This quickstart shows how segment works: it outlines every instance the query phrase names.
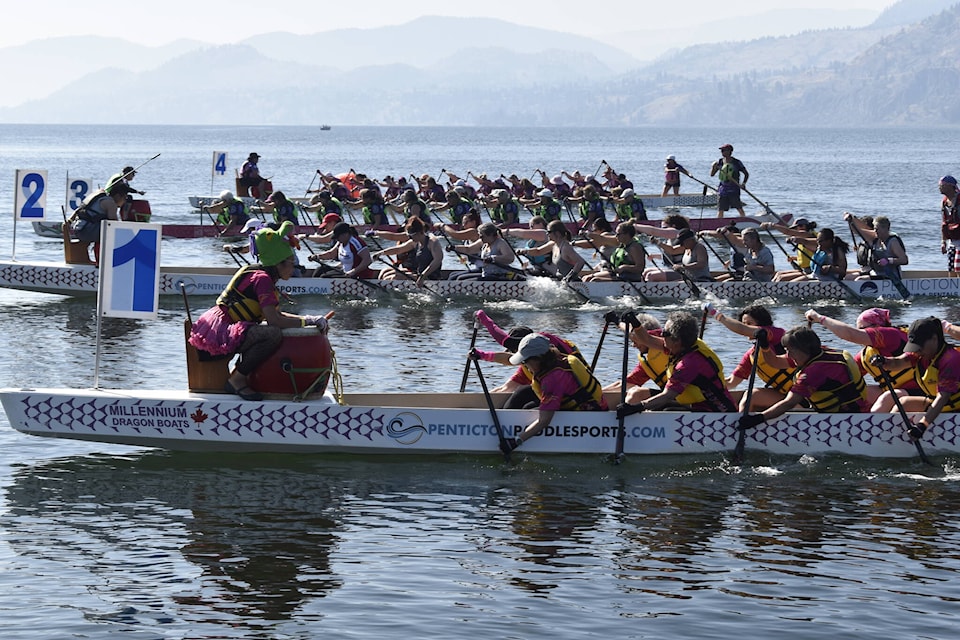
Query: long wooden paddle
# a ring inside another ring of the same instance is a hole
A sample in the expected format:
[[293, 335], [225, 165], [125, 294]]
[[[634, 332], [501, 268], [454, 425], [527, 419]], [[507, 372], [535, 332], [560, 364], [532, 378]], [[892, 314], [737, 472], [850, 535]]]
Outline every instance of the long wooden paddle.
[[[745, 397], [745, 405], [742, 413], [741, 418], [749, 414], [760, 354], [759, 337], [754, 340], [754, 351], [749, 379]], [[742, 462], [745, 446], [745, 441], [746, 429], [739, 429], [738, 440], [732, 455], [733, 462], [738, 465]]]
[[[882, 383], [890, 394], [904, 423], [905, 428], [909, 430], [913, 425], [906, 412], [894, 387], [894, 384], [886, 370], [879, 366], [876, 368], [880, 371]], [[913, 440], [919, 457], [923, 464], [934, 466], [927, 457], [919, 440]]]
[[[464, 394], [465, 390], [470, 368], [471, 357], [469, 354], [466, 359], [466, 360], [459, 392]], [[468, 354], [473, 353], [478, 334], [479, 327], [479, 323], [475, 318], [473, 325], [473, 329]]]
[[590, 366], [591, 371], [594, 371], [598, 362], [603, 343], [608, 331], [611, 321], [607, 314], [605, 314], [604, 319], [605, 320], [603, 329], [592, 359]]
[[[620, 383], [620, 398], [619, 405], [624, 405], [626, 399], [628, 368], [630, 337], [632, 327], [632, 323], [628, 320], [624, 318], [624, 339]], [[619, 464], [623, 461], [624, 455], [625, 437], [626, 433], [625, 428], [625, 416], [618, 415], [618, 425], [614, 457], [613, 460], [614, 464]]]
[[481, 385], [482, 390], [496, 430], [500, 448], [506, 462], [510, 462], [510, 453], [511, 449], [507, 441], [497, 414], [496, 409], [489, 391], [479, 363], [479, 359], [475, 351], [471, 351], [470, 357], [473, 361], [477, 375]]
[[740, 188], [745, 192], [759, 204], [763, 207], [766, 213], [772, 215], [784, 226], [788, 226], [786, 220], [778, 214], [766, 203], [762, 201], [745, 187], [746, 186], [741, 185]]

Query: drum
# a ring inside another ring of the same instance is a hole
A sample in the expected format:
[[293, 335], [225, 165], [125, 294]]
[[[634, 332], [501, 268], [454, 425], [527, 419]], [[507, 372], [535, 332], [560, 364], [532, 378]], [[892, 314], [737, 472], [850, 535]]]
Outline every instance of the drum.
[[251, 388], [266, 394], [283, 394], [303, 397], [307, 395], [324, 394], [331, 371], [332, 352], [327, 336], [314, 327], [305, 328], [284, 329], [282, 342], [277, 351], [248, 376], [248, 381]]
[[250, 196], [255, 198], [262, 199], [266, 199], [273, 191], [273, 186], [271, 181], [267, 180], [264, 185], [267, 192], [266, 194], [261, 193], [259, 186], [253, 186], [249, 188], [249, 192]]
[[123, 221], [128, 221], [146, 223], [150, 221], [151, 215], [151, 210], [149, 201], [145, 200], [131, 200], [125, 204], [122, 210], [121, 217]]

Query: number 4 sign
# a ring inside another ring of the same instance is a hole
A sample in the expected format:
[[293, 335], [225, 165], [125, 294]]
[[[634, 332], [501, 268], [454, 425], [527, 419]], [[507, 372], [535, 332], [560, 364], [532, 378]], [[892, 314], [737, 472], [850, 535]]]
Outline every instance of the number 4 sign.
[[43, 220], [46, 208], [47, 170], [27, 170], [17, 169], [16, 174], [15, 201], [15, 219]]

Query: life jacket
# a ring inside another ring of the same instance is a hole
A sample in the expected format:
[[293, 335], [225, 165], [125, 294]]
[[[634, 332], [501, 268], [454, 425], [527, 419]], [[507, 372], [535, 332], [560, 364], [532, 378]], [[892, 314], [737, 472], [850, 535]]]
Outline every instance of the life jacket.
[[858, 366], [849, 352], [830, 349], [822, 349], [820, 353], [797, 370], [797, 374], [814, 362], [844, 364], [849, 375], [847, 380], [827, 379], [823, 387], [813, 392], [809, 399], [810, 404], [816, 411], [825, 413], [844, 412], [856, 413], [860, 411], [859, 401], [866, 399], [866, 385]]
[[273, 214], [275, 220], [278, 224], [288, 220], [296, 225], [298, 221], [296, 212], [296, 208], [293, 202], [288, 200], [281, 204], [276, 206], [275, 206]]
[[[945, 343], [926, 369], [922, 371], [919, 365], [914, 368], [915, 375], [914, 378], [924, 395], [930, 398], [934, 398], [938, 395], [939, 367], [939, 362], [947, 349], [953, 349], [954, 347]], [[960, 407], [960, 390], [956, 393], [951, 395], [946, 405], [944, 406], [943, 411], [957, 411]]]
[[551, 199], [547, 203], [542, 205], [537, 209], [536, 213], [545, 219], [548, 223], [552, 221], [560, 219], [562, 211], [562, 205], [558, 202]]
[[456, 224], [461, 224], [463, 218], [469, 211], [472, 206], [470, 202], [460, 199], [462, 200], [449, 210], [449, 214], [452, 221]]
[[222, 211], [218, 214], [217, 221], [221, 225], [226, 226], [230, 225], [232, 216], [237, 216], [239, 219], [237, 224], [242, 225], [249, 219], [248, 209], [245, 203], [239, 199], [235, 199], [225, 206]]
[[703, 341], [698, 339], [690, 349], [670, 358], [667, 369], [667, 380], [673, 375], [676, 363], [684, 356], [695, 351], [700, 353], [708, 362], [713, 370], [713, 376], [701, 375], [690, 384], [675, 398], [674, 402], [685, 405], [691, 405], [705, 402], [710, 404], [715, 411], [722, 412], [734, 412], [736, 408], [724, 384], [722, 364], [718, 357]]
[[658, 349], [654, 349], [647, 352], [638, 354], [638, 359], [641, 367], [648, 377], [661, 390], [666, 386], [668, 369], [670, 361], [670, 356], [665, 352]]
[[[527, 255], [526, 257], [529, 263], [536, 266], [539, 265], [545, 265], [551, 263], [552, 259], [552, 255], [549, 252], [541, 255]], [[539, 242], [532, 239], [528, 239], [525, 244], [527, 249], [539, 247]]]
[[253, 264], [242, 267], [232, 278], [225, 289], [217, 299], [217, 305], [223, 307], [232, 320], [239, 321], [259, 322], [264, 318], [253, 284], [248, 282], [247, 286], [242, 289], [239, 288], [240, 282], [249, 274], [263, 268], [259, 265]]
[[766, 361], [761, 352], [761, 356], [757, 363], [757, 375], [764, 382], [766, 387], [774, 390], [785, 395], [792, 388], [795, 369], [790, 368], [784, 369], [777, 368]]
[[[859, 352], [860, 367], [864, 372], [872, 376], [874, 380], [881, 382], [883, 377], [879, 368], [873, 365], [871, 361], [874, 356], [885, 356], [873, 346], [866, 346]], [[891, 371], [887, 372], [890, 379], [893, 384], [894, 388], [914, 387], [914, 377], [916, 373], [916, 366], [897, 371]], [[888, 354], [891, 356], [898, 356], [902, 354], [907, 341], [905, 331], [904, 334], [904, 339], [894, 352]]]
[[610, 257], [609, 261], [612, 267], [616, 268], [625, 265], [635, 265], [634, 261], [630, 255], [629, 250], [631, 245], [638, 242], [634, 237], [630, 242], [625, 245], [620, 245], [615, 249]]
[[595, 218], [604, 218], [604, 201], [598, 197], [592, 200], [585, 200], [579, 203], [580, 217], [587, 220], [593, 213]]
[[[557, 367], [572, 373], [579, 384], [577, 391], [570, 395], [564, 397], [561, 402], [561, 410], [600, 410], [605, 407], [602, 388], [600, 384], [590, 371], [586, 364], [579, 358], [572, 354], [558, 359]], [[550, 372], [545, 370], [541, 375], [533, 377], [531, 387], [538, 398], [542, 398], [541, 382], [540, 378]]]
[[508, 224], [516, 223], [519, 219], [519, 208], [517, 204], [513, 199], [509, 201], [495, 206], [490, 211], [491, 218], [496, 221]]
[[97, 224], [101, 222], [107, 218], [107, 214], [102, 207], [105, 199], [112, 199], [107, 193], [101, 193], [93, 199], [87, 204], [83, 204], [74, 212], [73, 217], [90, 223]]
[[385, 205], [379, 201], [363, 207], [362, 210], [363, 218], [366, 224], [370, 225], [381, 224], [385, 224], [387, 220], [385, 212]]
[[616, 210], [618, 219], [627, 221], [634, 220], [647, 220], [646, 209], [641, 199], [634, 197], [634, 199], [628, 203], [616, 204]]

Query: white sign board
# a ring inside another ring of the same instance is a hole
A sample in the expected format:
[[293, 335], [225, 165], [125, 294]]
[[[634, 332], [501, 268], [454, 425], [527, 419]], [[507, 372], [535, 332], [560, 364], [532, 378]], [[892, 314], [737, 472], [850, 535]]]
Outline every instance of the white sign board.
[[34, 221], [44, 220], [46, 210], [47, 170], [27, 170], [17, 169], [16, 174], [15, 199], [15, 218]]
[[103, 221], [100, 263], [100, 307], [102, 316], [141, 319], [155, 319], [158, 311], [160, 272], [160, 248], [162, 225], [114, 221]]

